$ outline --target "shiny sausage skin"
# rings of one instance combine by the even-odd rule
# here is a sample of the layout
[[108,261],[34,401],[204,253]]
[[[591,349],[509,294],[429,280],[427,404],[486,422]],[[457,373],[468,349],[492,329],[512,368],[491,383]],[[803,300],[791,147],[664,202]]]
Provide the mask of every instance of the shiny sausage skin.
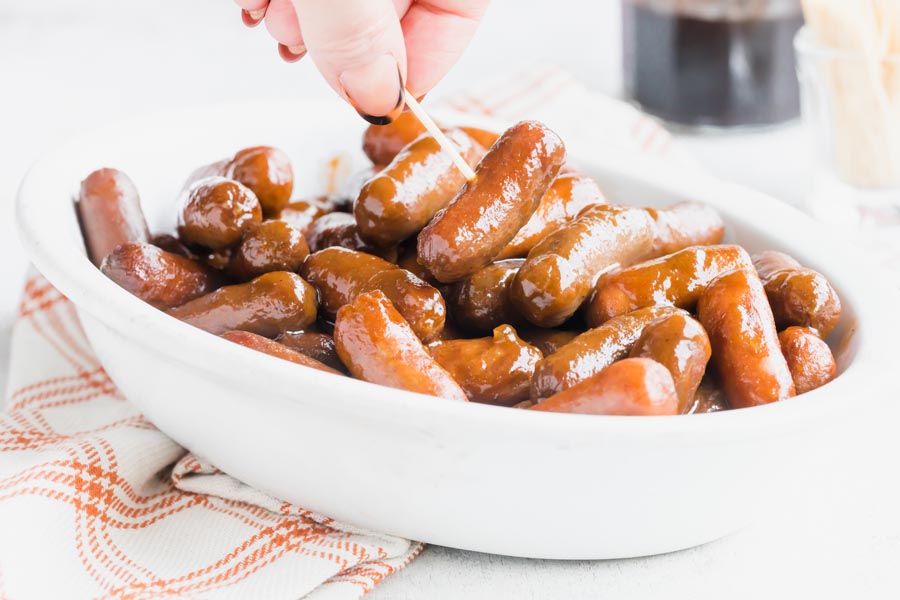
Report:
[[115,247],[128,242],[143,243],[147,242],[150,236],[146,221],[140,205],[140,199],[136,188],[128,176],[116,169],[104,168],[91,173],[82,181],[77,206],[79,218],[90,260],[99,267],[103,260]]
[[550,355],[546,356],[537,367],[531,385],[531,399],[537,401],[541,401],[598,373],[613,363],[627,356],[647,326],[661,318],[677,314],[687,314],[683,311],[673,307],[652,307],[638,310],[611,320],[601,326],[582,333]]
[[175,307],[211,292],[222,283],[220,275],[207,267],[191,259],[168,252],[150,244],[140,243],[126,243],[115,248],[104,260],[100,268],[105,275],[135,296],[161,310]]
[[353,301],[358,295],[375,290],[382,292],[391,300],[412,329],[424,340],[432,339],[443,327],[446,316],[446,308],[441,293],[411,273],[373,255],[337,247],[330,247],[310,255],[301,270],[301,274],[317,289],[322,313],[327,318],[333,318],[341,307]]
[[463,339],[435,342],[428,347],[436,362],[449,372],[466,393],[469,401],[502,406],[511,406],[528,398],[530,381],[536,365],[543,357],[538,349],[522,341],[517,335],[515,329],[508,325],[502,325],[494,329],[492,337],[473,339]]
[[559,137],[541,124],[533,121],[524,121],[507,130],[478,164],[473,181],[468,181],[447,207],[439,212],[420,233],[418,239],[418,258],[439,282],[453,282],[471,275],[491,262],[530,219],[565,159],[565,147]]
[[510,288],[513,303],[530,322],[541,327],[554,327],[568,320],[589,296],[599,276],[605,271],[620,266],[628,266],[645,257],[654,235],[653,221],[644,209],[598,206],[585,209],[579,217],[554,232],[532,248],[525,263],[519,270]]
[[513,306],[509,294],[510,285],[520,267],[524,263],[524,259],[511,259],[490,264],[469,277],[453,285],[452,289],[445,295],[450,311],[458,325],[470,331],[487,332],[502,324],[518,324],[523,318]]
[[762,284],[754,271],[739,270],[720,276],[709,285],[700,298],[697,309],[698,317],[709,336],[713,353],[712,359],[732,408],[743,408],[775,402],[795,395],[795,387],[785,359],[782,354],[774,321]]
[[742,247],[730,245],[691,247],[663,257],[604,275],[599,279],[594,293],[586,308],[585,317],[589,325],[595,327],[612,318],[643,307],[666,304],[692,310],[706,286],[722,273],[740,268],[752,268],[751,258]]
[[497,260],[526,257],[531,249],[548,235],[566,223],[575,219],[582,210],[590,206],[606,204],[605,197],[596,182],[591,178],[577,174],[565,174],[557,177],[542,198],[537,209],[526,224],[518,232],[515,237],[498,255]]
[[243,234],[252,226],[262,221],[262,212],[259,202],[253,192],[238,182],[220,177],[211,177],[195,182],[183,195],[182,207],[179,214],[178,225],[179,237],[190,244],[195,244],[215,251],[230,248],[239,243]]
[[373,164],[382,165],[389,164],[401,150],[421,135],[426,132],[425,128],[417,118],[410,112],[403,112],[390,123],[383,125],[371,125],[364,131],[362,149]]
[[541,351],[544,357],[551,355],[570,342],[580,334],[580,332],[573,330],[551,329],[530,327],[519,328],[518,332],[521,338]]
[[802,267],[795,259],[783,253],[774,251],[765,251],[754,256],[753,261],[763,283],[778,328],[784,328],[794,325],[814,328],[824,340],[839,322],[841,312],[841,302],[835,290],[824,276],[814,270]]
[[380,290],[361,294],[338,311],[334,331],[334,339],[339,356],[354,377],[377,384],[445,398],[450,400],[467,401],[466,394],[449,373],[437,363],[388,298]]
[[344,375],[327,365],[305,354],[301,353],[268,338],[246,331],[231,331],[221,334],[222,338],[249,348],[275,357],[318,370],[338,375]]
[[686,314],[675,314],[648,325],[630,352],[632,358],[648,358],[654,360],[667,368],[672,376],[678,397],[678,413],[681,414],[690,409],[696,392],[701,382],[711,355],[711,351],[709,339],[701,324]]
[[276,214],[290,202],[294,184],[294,178],[290,160],[284,152],[276,148],[265,146],[259,146],[239,150],[226,165],[224,174],[227,178],[237,181],[251,190],[257,197],[265,215],[270,216]]
[[646,209],[655,221],[656,232],[652,257],[668,255],[688,247],[719,244],[724,236],[724,223],[716,210],[704,204],[695,202],[681,202],[663,209]]
[[[377,246],[385,246],[397,243],[418,233],[434,216],[437,211],[447,206],[465,182],[465,178],[434,137],[426,134],[418,138],[408,146],[401,150],[387,167],[363,185],[354,204],[354,214],[361,238]],[[475,145],[469,137],[459,130],[450,130],[446,135],[467,162],[472,163],[475,155]]]
[[169,315],[208,332],[218,335],[230,330],[242,330],[273,338],[287,331],[301,330],[316,321],[316,293],[314,288],[297,274],[286,272],[270,272],[247,283],[224,287],[167,311]]
[[628,358],[613,364],[596,374],[574,386],[558,393],[529,408],[536,411],[605,415],[639,416],[670,415],[678,414],[678,397],[669,371],[657,362],[644,358]]
[[288,223],[278,220],[269,220],[255,225],[246,232],[241,242],[231,253],[228,271],[231,276],[241,281],[246,281],[268,272],[277,271],[297,272],[309,254],[309,248],[302,234]]
[[315,220],[324,215],[334,211],[334,206],[325,198],[320,197],[306,200],[298,200],[291,202],[282,208],[273,218],[286,222],[298,230],[306,237],[310,227]]
[[328,334],[311,331],[286,332],[277,338],[277,342],[289,348],[314,359],[334,369],[342,372],[347,370],[338,356],[333,338]]
[[311,252],[316,252],[331,247],[339,247],[369,253],[383,258],[391,262],[395,261],[397,257],[397,246],[378,248],[363,240],[359,234],[357,223],[351,214],[339,212],[332,212],[315,220],[309,228],[306,236]]
[[784,330],[778,336],[783,354],[787,362],[798,395],[811,391],[833,380],[836,376],[836,365],[834,357],[828,344],[819,337],[814,329],[794,326]]

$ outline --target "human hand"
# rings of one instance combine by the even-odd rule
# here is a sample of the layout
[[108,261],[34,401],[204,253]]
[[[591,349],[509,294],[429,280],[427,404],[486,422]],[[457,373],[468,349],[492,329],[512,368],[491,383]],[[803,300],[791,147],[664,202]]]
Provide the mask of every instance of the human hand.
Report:
[[330,86],[355,107],[366,120],[375,123],[389,122],[403,107],[403,85],[417,98],[428,92],[450,69],[470,41],[487,6],[489,0],[234,0],[242,9],[245,23],[253,27],[264,20],[269,33],[279,42],[279,52],[285,60],[296,61],[308,53]]

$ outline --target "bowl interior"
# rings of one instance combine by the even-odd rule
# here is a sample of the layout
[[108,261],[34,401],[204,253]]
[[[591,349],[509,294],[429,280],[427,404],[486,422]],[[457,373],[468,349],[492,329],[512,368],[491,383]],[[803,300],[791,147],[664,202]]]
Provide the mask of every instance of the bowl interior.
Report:
[[[199,339],[195,331],[160,314],[124,293],[94,269],[87,260],[71,202],[82,179],[91,171],[102,166],[117,167],[133,178],[141,194],[143,207],[154,232],[169,232],[174,228],[181,186],[195,167],[218,160],[241,147],[264,144],[278,146],[290,155],[295,172],[295,198],[323,194],[327,180],[336,174],[328,163],[339,156],[338,179],[344,179],[369,165],[359,146],[365,124],[346,106],[336,103],[254,103],[170,112],[106,127],[50,152],[31,170],[20,191],[18,214],[24,241],[39,269],[82,309],[108,321],[142,319],[187,340]],[[832,241],[801,213],[767,196],[733,186],[692,171],[638,156],[626,156],[599,143],[589,148],[570,146],[570,161],[597,178],[612,203],[660,206],[687,199],[710,203],[722,213],[727,225],[727,241],[744,245],[750,253],[766,249],[781,249],[829,276],[844,301],[844,317],[829,339],[842,373],[851,367],[861,348],[869,348],[871,357],[878,357],[896,320],[888,327],[873,322],[868,328],[860,315],[885,312],[896,292],[878,287],[878,276],[868,275],[860,258],[842,248],[833,248]],[[503,128],[507,124],[468,115],[438,112],[442,122]],[[217,348],[220,355],[235,351],[222,341]],[[283,365],[267,367],[284,375]],[[492,407],[465,407],[476,411]],[[184,349],[183,359],[193,359]]]

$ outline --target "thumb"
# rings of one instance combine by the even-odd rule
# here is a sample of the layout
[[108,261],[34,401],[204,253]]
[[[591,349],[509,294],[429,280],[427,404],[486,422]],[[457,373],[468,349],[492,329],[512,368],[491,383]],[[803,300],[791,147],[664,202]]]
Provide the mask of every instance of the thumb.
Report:
[[310,56],[330,86],[350,102],[365,119],[374,123],[386,123],[399,113],[403,105],[403,87],[406,76],[406,56],[402,29],[392,0],[342,0],[338,2],[327,2],[320,0],[292,0],[298,16],[304,41]]

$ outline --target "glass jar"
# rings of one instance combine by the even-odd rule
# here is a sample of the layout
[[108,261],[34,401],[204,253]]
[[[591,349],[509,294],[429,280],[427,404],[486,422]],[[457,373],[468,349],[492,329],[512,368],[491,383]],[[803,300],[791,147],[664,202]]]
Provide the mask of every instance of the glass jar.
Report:
[[803,22],[799,0],[622,0],[625,92],[645,110],[671,123],[689,126],[731,127],[774,125],[799,117],[800,106],[792,39]]

